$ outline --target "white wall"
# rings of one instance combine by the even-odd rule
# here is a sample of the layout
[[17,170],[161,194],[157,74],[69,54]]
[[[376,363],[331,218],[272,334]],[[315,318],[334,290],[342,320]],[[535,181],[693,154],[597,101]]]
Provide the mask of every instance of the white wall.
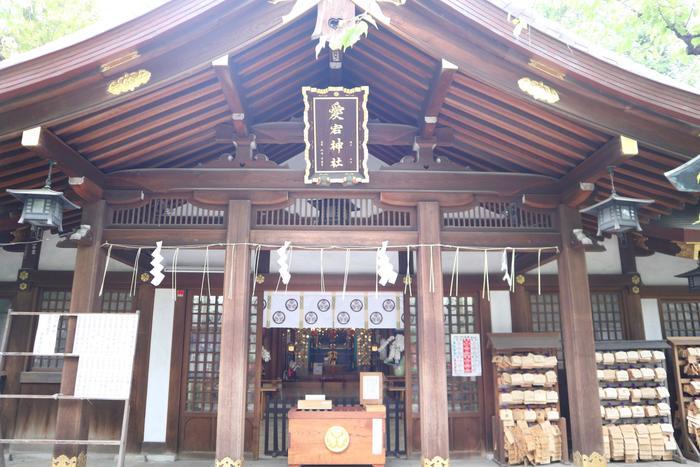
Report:
[[491,330],[495,333],[508,333],[512,332],[511,304],[510,299],[510,292],[508,291],[499,290],[499,291],[491,291],[491,300],[490,304],[491,312]]
[[173,289],[156,289],[154,301],[153,318],[151,333],[151,341],[144,429],[144,442],[163,443],[166,439],[167,416],[170,376],[170,369],[174,310]]
[[18,271],[21,266],[23,254],[21,253],[16,253],[8,252],[0,248],[0,281],[9,281],[11,282],[16,280]]
[[639,257],[636,259],[638,271],[645,285],[674,285],[687,286],[687,279],[673,277],[676,275],[693,269],[697,267],[697,263],[690,259],[656,253],[647,257]]
[[653,298],[646,298],[641,300],[645,334],[645,340],[663,340],[658,304],[658,300]]

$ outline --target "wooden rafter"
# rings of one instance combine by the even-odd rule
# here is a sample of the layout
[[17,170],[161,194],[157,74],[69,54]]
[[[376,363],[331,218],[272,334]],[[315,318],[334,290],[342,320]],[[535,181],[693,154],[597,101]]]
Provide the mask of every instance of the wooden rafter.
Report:
[[435,73],[435,76],[429,90],[423,109],[422,120],[418,122],[421,127],[420,132],[422,138],[432,138],[437,124],[437,119],[458,68],[457,66],[448,61],[443,59]]
[[30,150],[38,156],[45,159],[56,161],[63,172],[70,177],[85,177],[99,187],[104,186],[105,175],[78,152],[67,144],[48,129],[40,126],[23,131],[21,145]]
[[638,154],[637,141],[623,136],[616,136],[610,140],[600,148],[594,152],[567,174],[561,178],[559,184],[561,191],[565,191],[577,186],[580,183],[594,183],[599,179],[606,174],[608,167],[618,165],[625,160]]
[[242,99],[237,85],[233,81],[231,68],[229,66],[229,55],[225,55],[213,61],[212,66],[216,75],[225,97],[228,107],[232,114],[233,125],[236,135],[244,137],[248,135],[248,127],[246,119],[246,114]]

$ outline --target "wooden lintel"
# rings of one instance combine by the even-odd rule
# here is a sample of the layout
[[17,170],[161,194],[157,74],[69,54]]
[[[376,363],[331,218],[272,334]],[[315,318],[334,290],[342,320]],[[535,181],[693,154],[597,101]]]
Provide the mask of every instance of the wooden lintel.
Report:
[[71,177],[85,177],[101,188],[104,184],[104,174],[78,152],[68,145],[57,136],[45,127],[38,126],[24,131],[22,135],[21,145],[28,149],[40,157],[57,162],[59,167],[62,172]]
[[186,228],[178,229],[159,229],[155,228],[135,229],[109,228],[104,230],[103,238],[103,242],[119,243],[133,245],[150,246],[154,246],[156,241],[163,241],[163,246],[169,246],[187,244],[197,245],[198,244],[204,245],[216,243],[220,243],[225,241],[226,231],[222,229],[206,228],[208,229],[190,229]]
[[448,61],[443,59],[436,71],[433,80],[429,89],[427,98],[423,107],[422,121],[418,122],[421,136],[425,138],[432,138],[437,124],[437,120],[443,104],[458,68],[457,66]]
[[[300,121],[292,121],[290,122],[271,122],[255,124],[250,128],[255,137],[256,144],[304,144],[304,123]],[[410,125],[390,123],[368,123],[369,139],[368,144],[373,145],[402,146],[412,146],[418,133],[418,128]],[[228,143],[233,142],[235,135],[231,125],[222,124],[215,127],[215,138],[217,142]],[[447,127],[435,131],[436,145],[441,146],[450,146],[454,144],[453,131]]]
[[606,176],[608,167],[618,165],[625,160],[638,154],[637,142],[624,136],[616,136],[590,155],[581,163],[572,170],[566,175],[560,179],[559,186],[562,191],[567,190],[571,187],[583,182],[594,183],[603,176]]
[[534,248],[560,246],[561,238],[558,232],[531,232],[483,231],[478,232],[460,231],[441,231],[441,241],[443,244],[467,246],[492,247]]
[[303,246],[329,246],[333,245],[346,246],[379,246],[384,241],[389,241],[389,245],[394,244],[416,244],[418,240],[417,231],[363,231],[341,230],[317,230],[313,231],[303,230],[260,230],[251,230],[251,243],[282,245],[286,241],[290,241],[292,245]]
[[575,208],[581,205],[589,199],[594,192],[595,187],[594,183],[585,182],[581,182],[576,185],[564,191],[561,195],[561,203],[570,207]]
[[241,136],[247,136],[248,132],[247,124],[245,118],[245,110],[241,96],[237,87],[232,78],[232,72],[229,66],[229,55],[225,55],[213,61],[212,66],[216,75],[229,108],[232,114],[233,125],[236,135]]
[[[141,169],[116,172],[107,176],[107,187],[111,189],[140,190],[155,193],[166,193],[174,191],[215,190],[233,192],[253,190],[297,191],[322,191],[323,187],[314,187],[303,183],[303,172],[286,169],[192,169]],[[374,191],[448,193],[470,193],[493,194],[505,197],[519,195],[523,193],[540,194],[554,194],[556,190],[556,180],[547,176],[527,174],[484,172],[441,172],[437,174],[426,171],[383,170],[371,173],[369,183],[352,186],[333,186],[334,190],[345,193]]]
[[553,209],[557,207],[560,203],[558,195],[536,194],[522,194],[522,202],[523,206],[535,209]]
[[104,198],[103,189],[91,180],[85,177],[69,177],[69,185],[72,190],[83,202],[90,203]]
[[286,202],[289,198],[288,192],[284,191],[250,191],[233,193],[217,191],[193,191],[193,200],[203,205],[204,204],[215,206],[220,206],[227,205],[229,200],[238,199],[250,200],[252,205],[278,205]]
[[104,190],[104,198],[110,206],[115,206],[137,205],[142,203],[145,198],[145,193],[140,189],[119,189],[115,190]]
[[661,226],[652,222],[645,225],[644,228],[644,235],[672,241],[688,243],[700,243],[700,230],[687,228],[677,228]]

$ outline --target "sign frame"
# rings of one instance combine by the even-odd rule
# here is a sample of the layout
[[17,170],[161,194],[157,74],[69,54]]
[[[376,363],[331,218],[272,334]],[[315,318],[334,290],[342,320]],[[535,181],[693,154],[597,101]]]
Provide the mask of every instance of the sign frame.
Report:
[[[306,165],[304,179],[304,184],[327,184],[334,183],[353,184],[369,182],[368,159],[369,154],[368,147],[369,132],[367,103],[369,94],[369,86],[364,85],[352,88],[346,88],[339,86],[333,86],[325,88],[317,88],[309,86],[302,87],[302,92],[304,103],[304,135],[305,147],[304,156]],[[352,163],[353,167],[349,170],[340,168],[346,159],[337,158],[341,165],[337,170],[327,167],[319,167],[319,159],[325,166],[324,153],[325,149],[324,140],[318,135],[316,123],[317,101],[326,100],[334,100],[354,101],[356,127],[351,130],[354,137],[346,141],[352,143],[346,145],[353,148],[355,161]]]

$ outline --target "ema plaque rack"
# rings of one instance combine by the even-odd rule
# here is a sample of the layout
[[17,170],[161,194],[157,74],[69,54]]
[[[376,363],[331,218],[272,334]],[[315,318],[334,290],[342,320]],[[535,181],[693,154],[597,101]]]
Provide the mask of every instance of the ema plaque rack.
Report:
[[607,341],[596,343],[596,353],[597,375],[601,405],[601,417],[603,421],[603,435],[604,455],[608,461],[622,461],[626,462],[672,460],[683,462],[683,458],[675,441],[672,421],[670,393],[668,388],[667,351],[670,347],[663,341]]
[[[0,467],[4,466],[4,444],[46,445],[117,446],[119,450],[117,458],[117,467],[123,467],[125,460],[133,369],[138,325],[140,312],[130,313],[65,313],[43,312],[20,312],[9,310],[0,346],[0,369],[6,357],[60,357],[66,359],[78,359],[78,365],[74,395],[55,394],[51,395],[23,394],[0,394],[0,399],[67,400],[83,401],[96,400],[122,401],[124,405],[120,440],[91,440],[39,439],[5,438],[0,432]],[[33,352],[5,352],[13,318],[20,316],[39,318]],[[72,353],[58,353],[54,352],[58,322],[61,317],[77,318],[73,349]]]
[[492,421],[495,446],[495,460],[501,464],[547,464],[558,461],[567,462],[568,458],[566,423],[561,414],[559,394],[557,353],[561,347],[559,333],[503,333],[499,334],[489,334],[488,338],[492,353],[495,397],[497,412]]
[[700,337],[669,337],[667,341],[671,343],[676,397],[676,428],[681,432],[680,445],[685,457],[695,461],[700,461]]

